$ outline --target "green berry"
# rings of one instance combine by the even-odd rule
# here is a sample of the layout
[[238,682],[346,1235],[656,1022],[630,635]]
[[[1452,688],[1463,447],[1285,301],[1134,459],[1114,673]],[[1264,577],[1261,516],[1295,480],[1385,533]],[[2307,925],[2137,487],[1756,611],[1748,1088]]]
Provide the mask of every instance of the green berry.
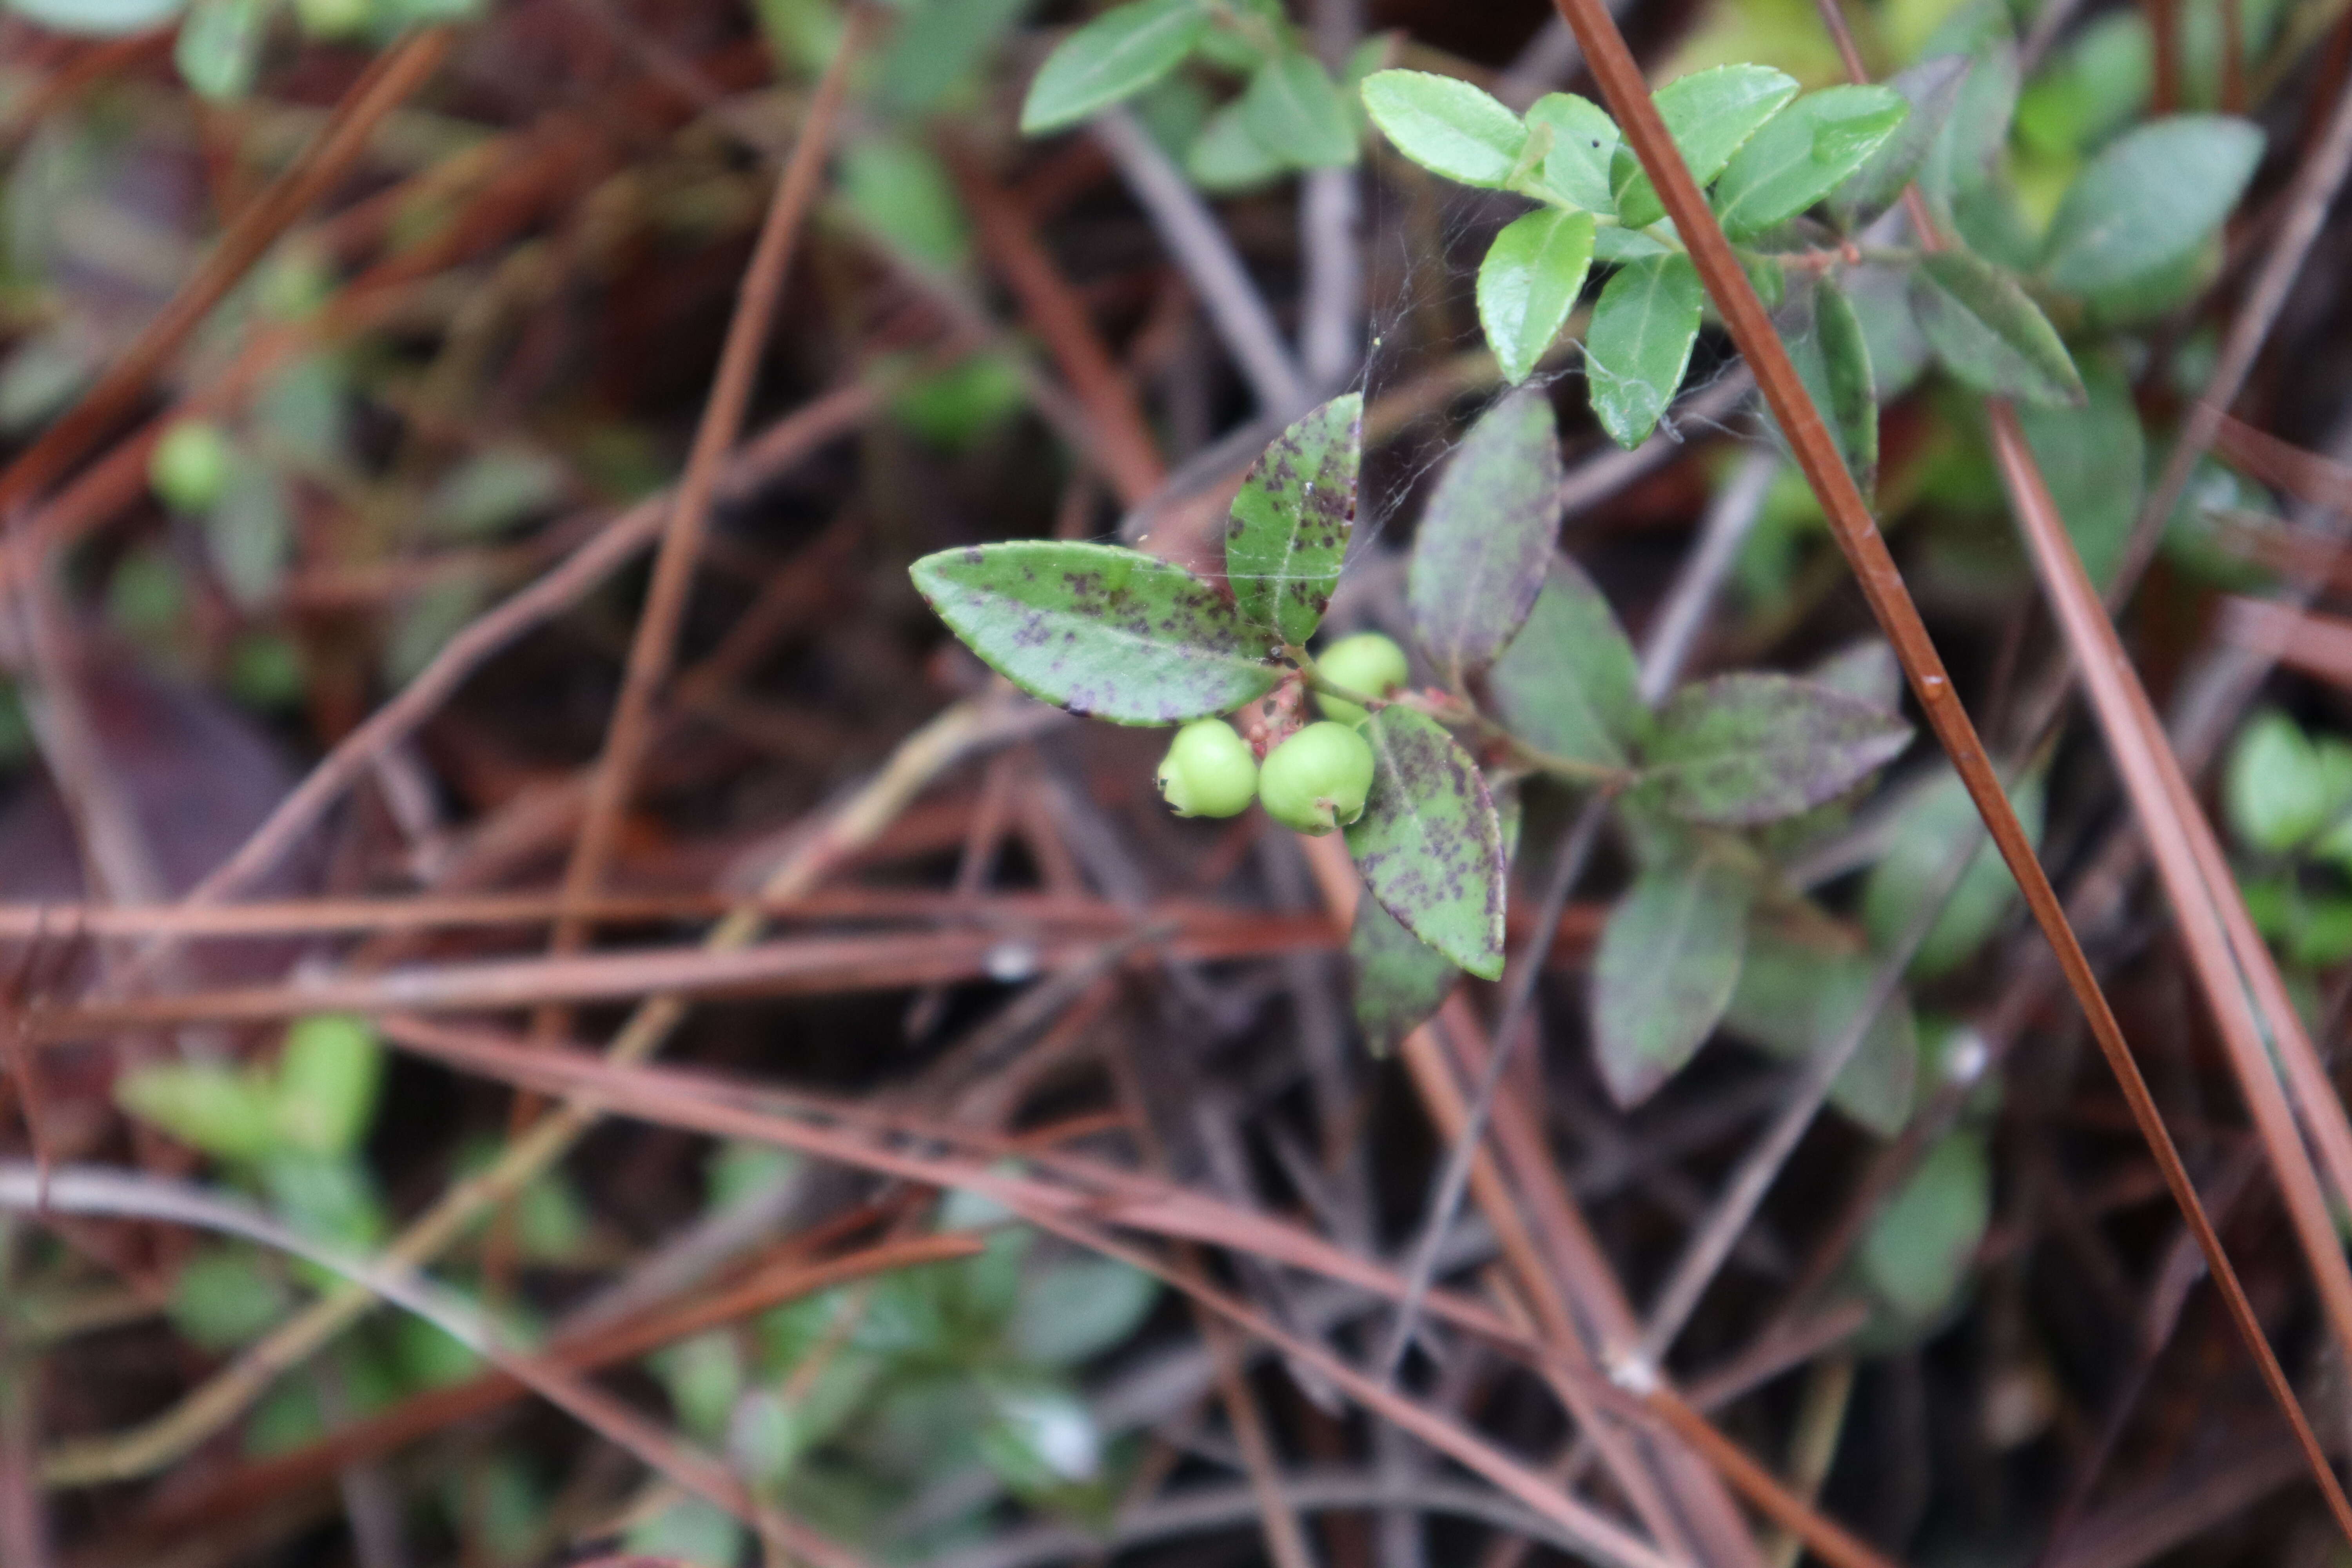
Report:
[[[1392,639],[1374,632],[1347,637],[1331,645],[1317,658],[1316,668],[1322,677],[1336,685],[1367,695],[1386,698],[1405,685],[1410,672],[1404,650]],[[1361,723],[1368,715],[1361,706],[1318,692],[1317,701],[1327,719],[1351,725]]]
[[1259,797],[1269,816],[1285,825],[1311,835],[1319,836],[1353,822],[1362,814],[1374,774],[1374,757],[1370,743],[1355,728],[1342,722],[1324,721],[1306,726],[1275,749],[1266,759],[1259,777]]
[[227,484],[234,458],[227,438],[216,425],[198,420],[184,420],[173,425],[160,438],[151,457],[150,479],[154,491],[170,508],[187,513],[207,512],[216,504]]
[[1231,817],[1246,809],[1256,791],[1258,768],[1250,746],[1231,725],[1220,719],[1203,719],[1185,724],[1179,731],[1157,773],[1157,784],[1162,797],[1178,815],[1187,816]]

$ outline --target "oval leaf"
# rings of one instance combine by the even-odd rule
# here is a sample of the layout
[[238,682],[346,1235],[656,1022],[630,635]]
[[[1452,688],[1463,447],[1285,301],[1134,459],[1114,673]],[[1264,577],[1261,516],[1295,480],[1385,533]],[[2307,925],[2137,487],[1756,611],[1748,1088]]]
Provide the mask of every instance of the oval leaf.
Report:
[[1865,1280],[1899,1317],[1915,1323],[1937,1317],[1960,1289],[1990,1219],[1992,1174],[1981,1139],[1971,1131],[1954,1131],[1927,1154],[1915,1173],[1874,1219],[1857,1258]]
[[1281,672],[1265,661],[1268,634],[1246,626],[1218,589],[1181,568],[1134,551],[1094,544],[1022,541],[940,552],[914,563],[909,574],[930,606],[982,660],[1034,696],[1077,712],[1124,723],[1164,724],[1227,711],[1273,689]]
[[1438,1010],[1462,975],[1459,967],[1412,935],[1375,898],[1360,899],[1349,942],[1354,1015],[1371,1051],[1383,1055]]
[[1725,676],[1682,689],[1665,706],[1645,758],[1642,787],[1668,810],[1690,820],[1730,826],[1751,826],[1796,815],[1833,799],[1904,751],[1913,732],[1906,722],[1854,697],[1814,683],[1783,675],[1748,673]]
[[1749,879],[1717,858],[1703,855],[1644,869],[1611,911],[1594,960],[1591,1016],[1600,1075],[1621,1107],[1640,1103],[1686,1064],[1720,1019],[1738,981],[1753,888]]
[[1680,385],[1700,323],[1704,294],[1695,269],[1686,256],[1673,254],[1633,261],[1613,274],[1596,302],[1584,347],[1591,405],[1612,437],[1629,449],[1648,437]]
[[[1979,814],[1958,776],[1947,768],[1897,817],[1888,847],[1864,883],[1861,907],[1863,924],[1881,949],[1890,947],[1919,915],[1921,903],[1937,891],[1961,834],[1974,830]],[[2015,883],[1997,847],[1985,838],[1911,960],[1909,973],[1922,980],[1942,975],[1964,963],[1996,930],[2016,894]],[[2030,781],[2010,794],[2030,841],[2039,843],[2044,799],[2039,781]]]
[[1492,96],[1465,81],[1425,72],[1392,69],[1376,72],[1366,78],[1361,89],[1362,101],[1374,123],[1404,155],[1422,166],[1463,184],[1499,189],[1507,183],[1525,147],[1528,131],[1517,116]]
[[2179,115],[2153,121],[2123,135],[2099,153],[2069,188],[2052,222],[2043,258],[2052,283],[2073,293],[2093,293],[2142,282],[2194,253],[2221,226],[2263,157],[2263,133],[2249,121],[2221,115]]
[[2146,473],[2146,441],[2128,379],[2117,365],[2104,356],[2087,359],[2084,367],[2085,401],[2074,407],[2021,406],[2018,411],[2021,425],[2072,540],[2094,584],[2105,589],[2117,569],[2140,506]]
[[1255,74],[1240,102],[1243,115],[1254,140],[1294,168],[1338,167],[1353,163],[1357,154],[1355,132],[1339,90],[1318,60],[1303,53],[1286,52],[1267,62]]
[[1896,133],[1909,115],[1908,106],[1900,94],[1885,86],[1843,84],[1803,97],[1767,123],[1729,160],[1710,199],[1726,233],[1737,238],[1755,235],[1788,221],[1826,197]]
[[1350,393],[1314,409],[1288,427],[1252,466],[1231,509],[1225,541],[1225,567],[1240,616],[1253,625],[1266,627],[1285,642],[1304,645],[1320,622],[1340,573],[1354,519],[1360,469],[1362,398]]
[[1504,928],[1504,857],[1499,819],[1483,777],[1469,755],[1432,718],[1393,703],[1372,715],[1362,730],[1375,751],[1376,774],[1364,814],[1345,830],[1345,840],[1371,893],[1414,937],[1464,970],[1491,980],[1502,972]]
[[[1689,74],[1660,88],[1652,100],[1696,184],[1703,188],[1723,172],[1732,156],[1798,94],[1799,83],[1784,72],[1762,65],[1733,64]],[[1618,212],[1628,227],[1643,227],[1664,216],[1664,208],[1630,146],[1619,145],[1612,156],[1612,184]]]
[[1208,15],[1198,0],[1133,0],[1106,12],[1070,35],[1052,52],[1034,79],[1022,109],[1021,130],[1034,135],[1068,126],[1143,90],[1172,69],[1192,51],[1208,27]]
[[1637,658],[1606,600],[1580,568],[1563,556],[1555,556],[1548,578],[1526,624],[1486,676],[1486,688],[1496,712],[1513,737],[1550,756],[1612,769],[1630,765],[1629,749],[1645,730],[1648,717],[1639,698]]
[[1590,213],[1545,208],[1523,216],[1498,232],[1482,264],[1475,287],[1481,324],[1508,384],[1523,383],[1559,333],[1582,288],[1591,259],[1596,227]]
[[[1878,961],[1867,954],[1830,952],[1762,932],[1751,932],[1736,991],[1724,1016],[1723,1026],[1785,1060],[1801,1060],[1843,1039],[1874,983]],[[1893,1137],[1907,1123],[1915,1102],[1918,1051],[1916,1023],[1907,998],[1898,990],[1873,1022],[1831,1088],[1830,1101],[1846,1116],[1880,1136]]]
[[1913,277],[1911,298],[1915,318],[1938,359],[1960,380],[1985,392],[2050,405],[2079,403],[2084,395],[2081,378],[2054,329],[2012,278],[1994,265],[1960,251],[1944,251],[1923,257]]
[[1590,100],[1574,94],[1555,92],[1545,95],[1529,107],[1525,117],[1530,131],[1548,127],[1551,139],[1537,178],[1525,188],[1532,195],[1600,216],[1615,212],[1610,172],[1622,135],[1608,113]]
[[1902,96],[1911,110],[1899,130],[1874,153],[1831,199],[1832,209],[1840,225],[1850,232],[1864,226],[1895,203],[1918,171],[1951,115],[1970,65],[1964,56],[1948,55],[1927,59],[1895,76],[1885,84]]
[[1492,662],[1522,625],[1542,586],[1559,531],[1562,475],[1556,424],[1548,396],[1524,390],[1498,401],[1471,427],[1435,488],[1415,536],[1408,580],[1408,608],[1417,635],[1444,678],[1451,683]]

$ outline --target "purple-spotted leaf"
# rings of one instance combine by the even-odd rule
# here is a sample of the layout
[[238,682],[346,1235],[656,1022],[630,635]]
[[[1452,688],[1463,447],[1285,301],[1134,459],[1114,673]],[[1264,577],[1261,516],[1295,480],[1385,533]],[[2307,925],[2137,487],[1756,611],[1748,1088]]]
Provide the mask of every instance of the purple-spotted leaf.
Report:
[[1690,820],[1730,826],[1751,826],[1793,816],[1833,799],[1902,752],[1913,734],[1909,724],[1861,699],[1817,683],[1778,674],[1731,674],[1684,688],[1665,705],[1645,754],[1640,790],[1669,812]]
[[1504,852],[1499,819],[1486,784],[1475,763],[1440,725],[1417,710],[1392,704],[1374,714],[1361,729],[1375,752],[1376,773],[1363,815],[1345,830],[1345,840],[1372,895],[1419,941],[1466,971],[1491,980],[1502,971],[1504,928]]
[[1281,670],[1268,662],[1270,634],[1245,624],[1216,586],[1177,566],[1131,550],[1087,543],[1019,541],[940,552],[914,563],[909,573],[927,602],[977,656],[1027,692],[1074,711],[1123,723],[1157,725],[1225,712],[1274,689]]
[[1556,424],[1548,395],[1531,390],[1516,393],[1496,403],[1473,426],[1436,486],[1416,533],[1409,574],[1408,605],[1416,633],[1443,677],[1452,683],[1492,662],[1519,630],[1543,585],[1559,529],[1562,472]]
[[1407,1034],[1434,1014],[1460,979],[1461,969],[1408,931],[1375,898],[1360,899],[1349,942],[1354,1013],[1370,1050],[1385,1055]]
[[1525,626],[1489,672],[1486,682],[1496,710],[1511,734],[1528,746],[1551,756],[1603,768],[1622,768],[1630,764],[1629,749],[1644,733],[1649,719],[1639,696],[1636,656],[1604,597],[1579,567],[1564,556],[1555,556],[1546,583]]
[[1271,630],[1283,641],[1303,645],[1318,627],[1337,583],[1352,529],[1360,469],[1362,398],[1351,393],[1308,412],[1269,446],[1249,470],[1231,510],[1225,539],[1225,571],[1243,619]]
[[1742,963],[1748,912],[1754,898],[1753,881],[1738,868],[1703,849],[1646,868],[1609,913],[1594,963],[1590,1016],[1599,1068],[1605,1084],[1621,1107],[1639,1103],[1683,1068],[1713,1031],[1735,992]]

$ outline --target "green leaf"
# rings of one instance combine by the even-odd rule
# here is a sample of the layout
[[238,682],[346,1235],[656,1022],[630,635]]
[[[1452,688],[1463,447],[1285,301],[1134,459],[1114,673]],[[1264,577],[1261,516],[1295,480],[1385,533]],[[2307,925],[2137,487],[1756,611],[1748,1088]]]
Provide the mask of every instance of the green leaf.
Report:
[[239,458],[217,502],[204,516],[202,526],[207,552],[223,585],[235,604],[247,607],[261,605],[277,595],[294,552],[295,524],[280,474],[266,463]]
[[1736,238],[1756,235],[1792,218],[1826,197],[1895,135],[1910,115],[1907,102],[1891,88],[1873,85],[1842,85],[1806,95],[1766,124],[1728,161],[1710,199],[1726,233]]
[[464,460],[435,487],[427,505],[426,524],[436,532],[448,537],[479,539],[559,504],[566,492],[566,470],[562,461],[547,452],[518,442],[489,444]]
[[1383,1055],[1437,1011],[1461,977],[1460,968],[1408,931],[1375,898],[1359,899],[1349,943],[1354,1015],[1373,1054]]
[[[1881,961],[1872,954],[1832,952],[1763,931],[1751,931],[1738,985],[1722,1026],[1784,1060],[1801,1061],[1843,1039],[1867,997]],[[1907,1123],[1914,1106],[1919,1052],[1916,1019],[1907,998],[1898,990],[1872,1023],[1852,1057],[1831,1085],[1830,1102],[1858,1124],[1883,1137],[1893,1137]]]
[[1070,35],[1054,51],[1034,79],[1022,110],[1020,128],[1025,134],[1038,134],[1066,127],[1138,93],[1173,69],[1202,38],[1209,25],[1208,12],[1197,0],[1133,0],[1102,14]]
[[289,1031],[278,1064],[275,1101],[276,1122],[287,1145],[332,1156],[351,1152],[372,1123],[383,1074],[383,1052],[373,1031],[358,1019],[340,1015],[320,1015],[298,1020]]
[[1025,1362],[1054,1366],[1076,1366],[1124,1343],[1142,1324],[1160,1298],[1160,1284],[1153,1276],[1109,1258],[1076,1258],[1055,1264],[1024,1280],[1011,1328],[1012,1347]]
[[162,1063],[136,1068],[116,1080],[115,1100],[126,1112],[152,1124],[190,1147],[222,1159],[254,1161],[265,1157],[277,1146],[278,1135],[270,1085],[260,1076],[211,1064]]
[[1376,72],[1364,79],[1361,99],[1372,121],[1407,159],[1462,184],[1500,189],[1507,183],[1525,147],[1528,132],[1518,116],[1482,89],[1455,79],[1424,72],[1393,69]]
[[1556,423],[1548,396],[1525,389],[1496,402],[1468,431],[1438,482],[1416,531],[1408,578],[1408,608],[1416,634],[1447,683],[1459,683],[1467,673],[1490,664],[1523,624],[1541,588],[1558,534],[1562,474]]
[[2290,851],[2326,826],[2331,814],[2330,782],[2320,753],[2298,724],[2284,714],[2269,710],[2244,726],[2231,750],[2224,779],[2223,805],[2235,836],[2249,847],[2273,852]]
[[1538,100],[1526,112],[1525,121],[1531,133],[1548,127],[1551,139],[1539,169],[1522,187],[1528,194],[1601,216],[1614,213],[1611,170],[1622,136],[1615,123],[1602,108],[1578,95],[1555,91]]
[[1864,496],[1874,489],[1879,452],[1877,396],[1866,331],[1851,301],[1832,278],[1822,277],[1814,291],[1814,327],[1822,358],[1827,396],[1824,407],[1832,431]]
[[1674,254],[1630,263],[1612,275],[1596,302],[1586,338],[1585,360],[1591,406],[1611,437],[1625,448],[1636,447],[1652,432],[1680,385],[1700,323],[1704,295],[1696,270],[1686,256]]
[[2083,366],[2085,401],[2074,407],[2021,406],[2018,418],[2092,583],[2105,590],[2117,569],[2141,503],[2146,468],[2146,441],[2127,377],[2107,357],[2090,357]]
[[1590,213],[1547,208],[1524,215],[1498,232],[1480,267],[1476,289],[1481,325],[1508,384],[1524,382],[1563,328],[1586,279],[1593,250],[1595,223]]
[[852,142],[840,156],[838,180],[841,195],[861,221],[897,252],[934,268],[950,268],[964,261],[971,247],[962,208],[947,169],[938,154],[918,142],[885,135],[867,135]]
[[1318,626],[1338,581],[1354,523],[1360,456],[1362,397],[1349,393],[1307,413],[1272,443],[1251,468],[1231,509],[1224,543],[1225,570],[1241,617],[1290,644],[1304,645]]
[[1496,712],[1514,738],[1548,755],[1610,769],[1630,766],[1632,747],[1644,735],[1649,719],[1639,695],[1636,655],[1605,598],[1573,561],[1555,554],[1548,577],[1525,626],[1488,672],[1486,685]]
[[1891,79],[1886,85],[1903,97],[1911,111],[1898,131],[1865,160],[1850,179],[1830,196],[1830,206],[1841,227],[1849,232],[1860,229],[1893,205],[1919,170],[1952,113],[1969,70],[1969,61],[1958,56],[1945,56],[1923,61]]
[[909,574],[932,608],[982,660],[1034,696],[1077,712],[1124,723],[1165,724],[1227,711],[1273,689],[1281,672],[1267,662],[1269,634],[1248,626],[1215,586],[1174,565],[1132,551],[1097,544],[1022,541],[940,552],[913,563]]
[[1476,764],[1441,726],[1423,713],[1393,704],[1373,714],[1361,730],[1376,753],[1376,773],[1364,814],[1345,830],[1345,840],[1372,895],[1415,937],[1465,970],[1489,980],[1500,974],[1503,961],[1504,866],[1499,818]]
[[199,96],[218,100],[241,97],[250,89],[258,66],[259,55],[274,5],[271,0],[194,0],[174,42],[174,60],[182,77]]
[[290,1305],[284,1280],[257,1253],[242,1247],[209,1248],[188,1259],[173,1283],[169,1310],[174,1328],[201,1347],[219,1353],[261,1337]]
[[929,0],[901,7],[876,73],[876,96],[884,106],[904,115],[931,109],[976,73],[999,40],[1030,5],[1032,0]]
[[1610,912],[1594,961],[1590,1017],[1602,1080],[1621,1107],[1640,1103],[1687,1063],[1721,1018],[1738,981],[1754,887],[1750,879],[1717,857],[1704,854],[1644,868]]
[[1912,1176],[1875,1216],[1859,1251],[1863,1278],[1898,1316],[1916,1324],[1938,1316],[1960,1289],[1990,1220],[1992,1175],[1981,1139],[1971,1131],[1955,1131],[1929,1152]]
[[[1975,828],[1978,812],[1957,775],[1945,767],[1937,780],[1920,792],[1897,818],[1887,847],[1864,884],[1861,908],[1862,921],[1876,946],[1888,949],[1916,917],[1922,902],[1937,889],[1960,836]],[[1912,962],[1909,973],[1924,980],[1948,973],[1970,958],[1998,927],[2016,893],[2015,883],[1997,847],[1984,838]],[[2011,792],[2011,798],[2032,842],[2039,842],[2044,795],[2037,779]]]
[[7,0],[6,9],[54,32],[104,36],[134,32],[161,25],[182,11],[187,0]]
[[2005,37],[1990,42],[1970,59],[1953,109],[1929,148],[1916,176],[1926,195],[1946,211],[1963,195],[1983,183],[2006,143],[2019,93],[2020,73],[2016,45]]
[[1738,673],[1685,687],[1666,704],[1645,757],[1641,788],[1675,815],[1696,821],[1729,826],[1752,826],[1795,815],[1834,799],[1903,751],[1913,734],[1909,724],[1867,702],[1812,682],[1779,674]]
[[1241,100],[1223,105],[1209,117],[1184,153],[1185,171],[1197,184],[1213,192],[1234,192],[1261,185],[1285,174],[1284,160],[1260,143],[1251,130]]
[[1914,274],[1910,297],[1916,320],[1939,361],[1959,379],[1981,391],[2042,404],[2063,405],[2080,402],[2085,395],[2078,373],[2054,329],[2009,273],[1964,251],[1944,251],[1923,257]]
[[[1733,64],[1693,73],[1667,84],[1653,94],[1654,103],[1696,182],[1703,189],[1721,173],[1736,153],[1798,94],[1799,83],[1783,72],[1763,65]],[[1627,227],[1644,227],[1664,216],[1664,208],[1631,146],[1622,143],[1612,154],[1612,184],[1617,212]]]
[[2043,260],[2053,284],[2073,292],[2084,293],[2126,286],[2179,263],[2221,227],[2263,157],[2263,134],[2250,121],[2221,115],[2176,115],[2150,121],[2129,132],[2101,152],[2069,188],[2051,224]]
[[1355,129],[1338,89],[1318,60],[1307,54],[1288,51],[1270,60],[1256,71],[1240,100],[1244,118],[1255,142],[1294,168],[1339,167],[1354,163],[1357,154]]

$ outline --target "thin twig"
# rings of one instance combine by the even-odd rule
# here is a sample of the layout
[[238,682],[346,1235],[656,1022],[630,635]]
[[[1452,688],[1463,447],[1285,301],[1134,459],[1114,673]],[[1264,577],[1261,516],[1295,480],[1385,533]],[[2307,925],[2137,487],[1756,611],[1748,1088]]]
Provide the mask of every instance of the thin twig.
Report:
[[1089,122],[1093,134],[1112,158],[1200,297],[1212,321],[1256,395],[1262,412],[1287,420],[1308,406],[1310,386],[1262,297],[1206,203],[1144,128],[1124,109],[1113,109]]

